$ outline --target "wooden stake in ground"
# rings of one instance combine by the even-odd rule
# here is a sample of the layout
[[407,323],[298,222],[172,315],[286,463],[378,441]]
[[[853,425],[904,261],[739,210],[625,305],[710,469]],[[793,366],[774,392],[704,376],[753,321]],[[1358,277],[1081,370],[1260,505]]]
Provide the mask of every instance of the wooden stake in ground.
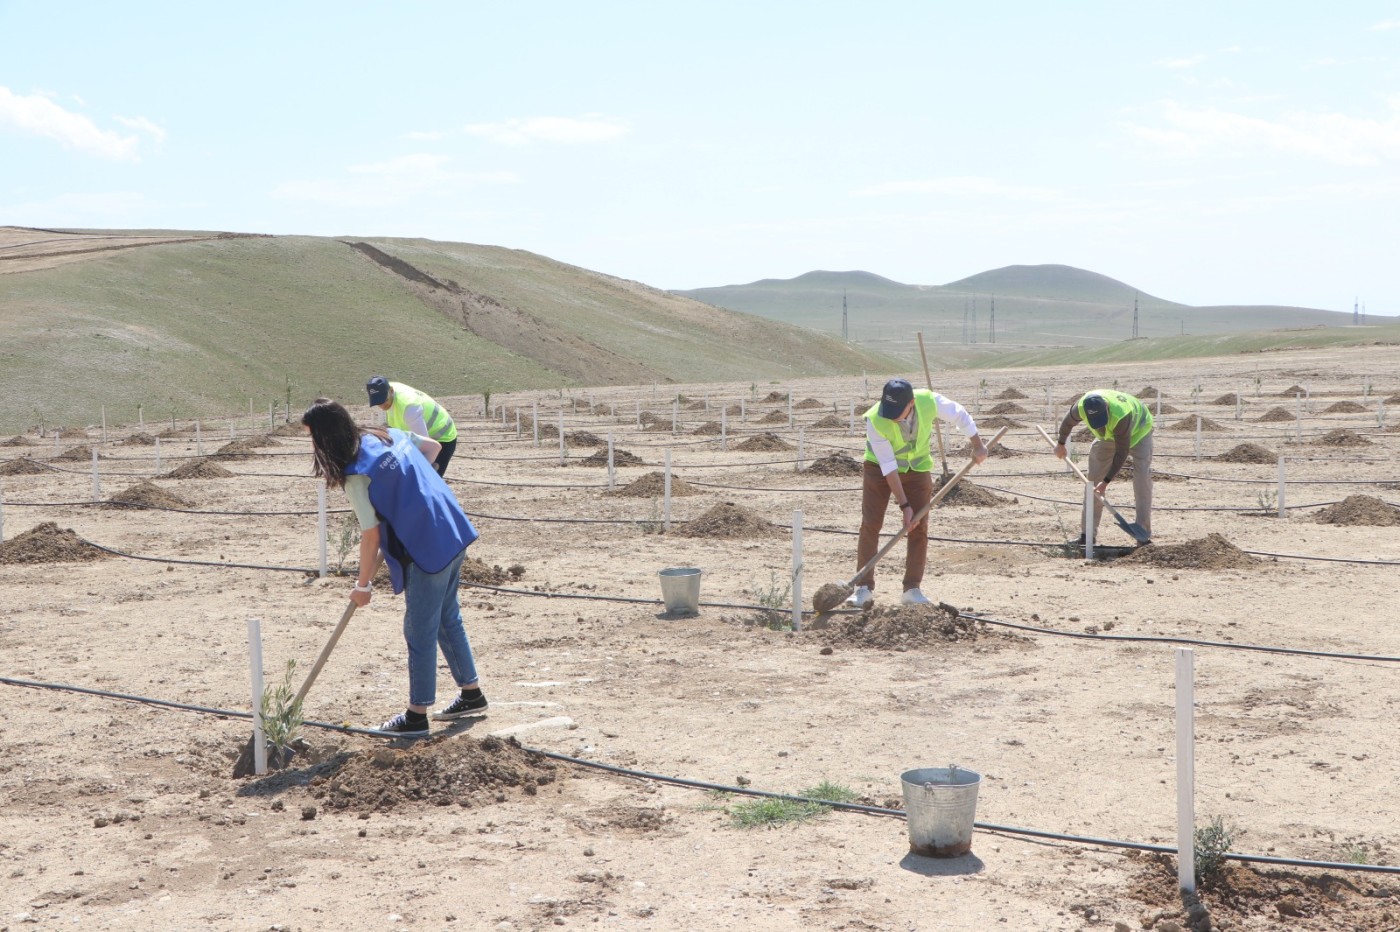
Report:
[[[900,529],[847,583],[842,584],[833,591],[831,586],[823,586],[814,597],[813,607],[818,613],[809,628],[824,627],[828,616],[851,594],[858,580],[877,564],[908,532],[902,525]],[[947,496],[956,485],[976,464],[976,460],[970,459],[959,471],[944,483],[928,504],[918,511],[910,523],[916,527],[924,517]],[[997,445],[1009,428],[1002,426],[986,445],[988,452]]]
[[[938,447],[943,480],[946,486],[949,474],[939,420],[935,412],[933,425]],[[922,334],[921,330],[917,336],[927,384],[930,391],[934,391],[925,352]]]

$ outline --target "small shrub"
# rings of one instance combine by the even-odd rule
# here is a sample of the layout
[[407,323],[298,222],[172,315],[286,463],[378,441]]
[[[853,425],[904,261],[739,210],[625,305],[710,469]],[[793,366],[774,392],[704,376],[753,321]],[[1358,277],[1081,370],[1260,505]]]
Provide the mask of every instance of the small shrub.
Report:
[[269,744],[278,749],[284,756],[288,756],[292,745],[299,736],[304,720],[302,712],[302,701],[294,699],[296,692],[291,685],[296,665],[294,660],[288,660],[282,682],[264,689],[261,702],[261,715],[264,733]]
[[1226,860],[1225,856],[1229,851],[1233,842],[1233,830],[1225,825],[1222,817],[1216,816],[1211,819],[1209,826],[1195,828],[1194,835],[1195,874],[1198,881],[1218,875],[1222,870]]

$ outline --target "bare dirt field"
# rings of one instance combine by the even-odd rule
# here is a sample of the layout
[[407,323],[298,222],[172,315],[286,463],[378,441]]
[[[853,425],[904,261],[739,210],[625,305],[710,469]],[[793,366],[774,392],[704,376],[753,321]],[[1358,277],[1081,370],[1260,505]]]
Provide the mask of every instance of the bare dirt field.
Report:
[[[462,431],[448,478],[481,531],[472,576],[496,587],[462,589],[464,614],[491,707],[487,719],[442,725],[416,746],[312,727],[289,770],[241,780],[231,772],[251,729],[246,719],[73,692],[0,683],[0,929],[543,929],[547,928],[952,930],[1213,929],[1393,930],[1400,927],[1400,877],[1236,860],[1204,882],[1194,910],[1178,896],[1174,857],[1115,845],[1176,846],[1175,638],[1195,642],[1196,823],[1228,826],[1234,852],[1290,860],[1400,864],[1397,582],[1400,412],[1383,420],[1377,405],[1400,390],[1400,350],[1377,348],[1070,370],[952,373],[937,386],[989,420],[999,399],[1020,399],[1006,449],[969,475],[988,500],[939,508],[932,518],[928,596],[958,610],[895,611],[903,546],[880,568],[876,613],[794,633],[782,596],[792,577],[792,514],[803,512],[803,594],[853,575],[860,483],[842,460],[861,457],[861,439],[844,427],[880,386],[850,378],[742,385],[667,386],[494,396],[507,414],[482,418],[479,398],[446,399]],[[306,443],[293,432],[211,456],[228,442],[265,436],[269,423],[244,417],[192,425],[136,425],[0,440],[0,676],[240,712],[249,709],[248,616],[260,618],[269,679],[295,659],[298,684],[342,613],[351,581],[301,572],[318,565],[316,494]],[[1077,534],[1082,488],[1033,429],[1058,423],[1067,397],[1110,385],[1164,394],[1157,444],[1153,547],[1089,565],[1060,545]],[[983,774],[971,855],[943,860],[913,856],[899,813],[822,812],[796,822],[739,826],[753,798],[543,758],[529,748],[698,784],[796,794],[831,783],[867,807],[899,809],[901,771],[954,764]],[[353,620],[306,701],[308,719],[371,728],[404,706],[407,688],[400,601],[383,590]],[[703,569],[699,617],[664,614],[656,572],[675,565]],[[617,469],[614,496],[583,431],[641,460]],[[537,401],[542,425],[565,415],[566,463],[560,466],[558,431],[535,446],[530,419]],[[669,448],[676,487],[668,532],[658,476]],[[99,452],[99,497],[129,503],[92,505],[91,449]],[[1100,542],[1121,549],[1132,542],[1105,518]],[[1284,457],[1286,517],[1278,517],[1278,468],[1268,454]],[[1109,496],[1131,518],[1131,482],[1121,481]],[[329,563],[336,567],[341,514],[331,513]],[[85,541],[144,558],[95,554]],[[444,666],[438,702],[452,696]]]

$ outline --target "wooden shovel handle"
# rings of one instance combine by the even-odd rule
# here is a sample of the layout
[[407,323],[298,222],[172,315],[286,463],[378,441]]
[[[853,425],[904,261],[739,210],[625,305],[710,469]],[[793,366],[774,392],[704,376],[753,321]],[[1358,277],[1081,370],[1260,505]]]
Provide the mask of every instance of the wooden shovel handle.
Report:
[[[1092,487],[1095,485],[1067,455],[1065,460],[1084,483]],[[1052,447],[1058,446],[1057,442],[1050,436],[1043,426],[1038,424],[1037,429]]]
[[[934,429],[939,452],[942,474],[946,478],[949,474],[939,420],[934,416]],[[918,331],[917,335],[919,347],[927,384],[929,390],[934,391],[925,351],[922,332]]]
[[356,609],[354,601],[349,601],[334,631],[312,667],[294,699],[294,705],[303,701],[347,626]]

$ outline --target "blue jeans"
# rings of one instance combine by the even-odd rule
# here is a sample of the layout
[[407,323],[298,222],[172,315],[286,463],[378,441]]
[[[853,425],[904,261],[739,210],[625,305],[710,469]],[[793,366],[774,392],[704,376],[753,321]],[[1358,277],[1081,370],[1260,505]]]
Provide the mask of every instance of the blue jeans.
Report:
[[465,550],[438,573],[427,573],[410,561],[406,566],[404,635],[408,650],[410,705],[431,706],[435,701],[437,654],[439,647],[457,684],[461,687],[477,683],[478,678],[470,645],[463,624],[458,599],[460,569],[465,555]]

